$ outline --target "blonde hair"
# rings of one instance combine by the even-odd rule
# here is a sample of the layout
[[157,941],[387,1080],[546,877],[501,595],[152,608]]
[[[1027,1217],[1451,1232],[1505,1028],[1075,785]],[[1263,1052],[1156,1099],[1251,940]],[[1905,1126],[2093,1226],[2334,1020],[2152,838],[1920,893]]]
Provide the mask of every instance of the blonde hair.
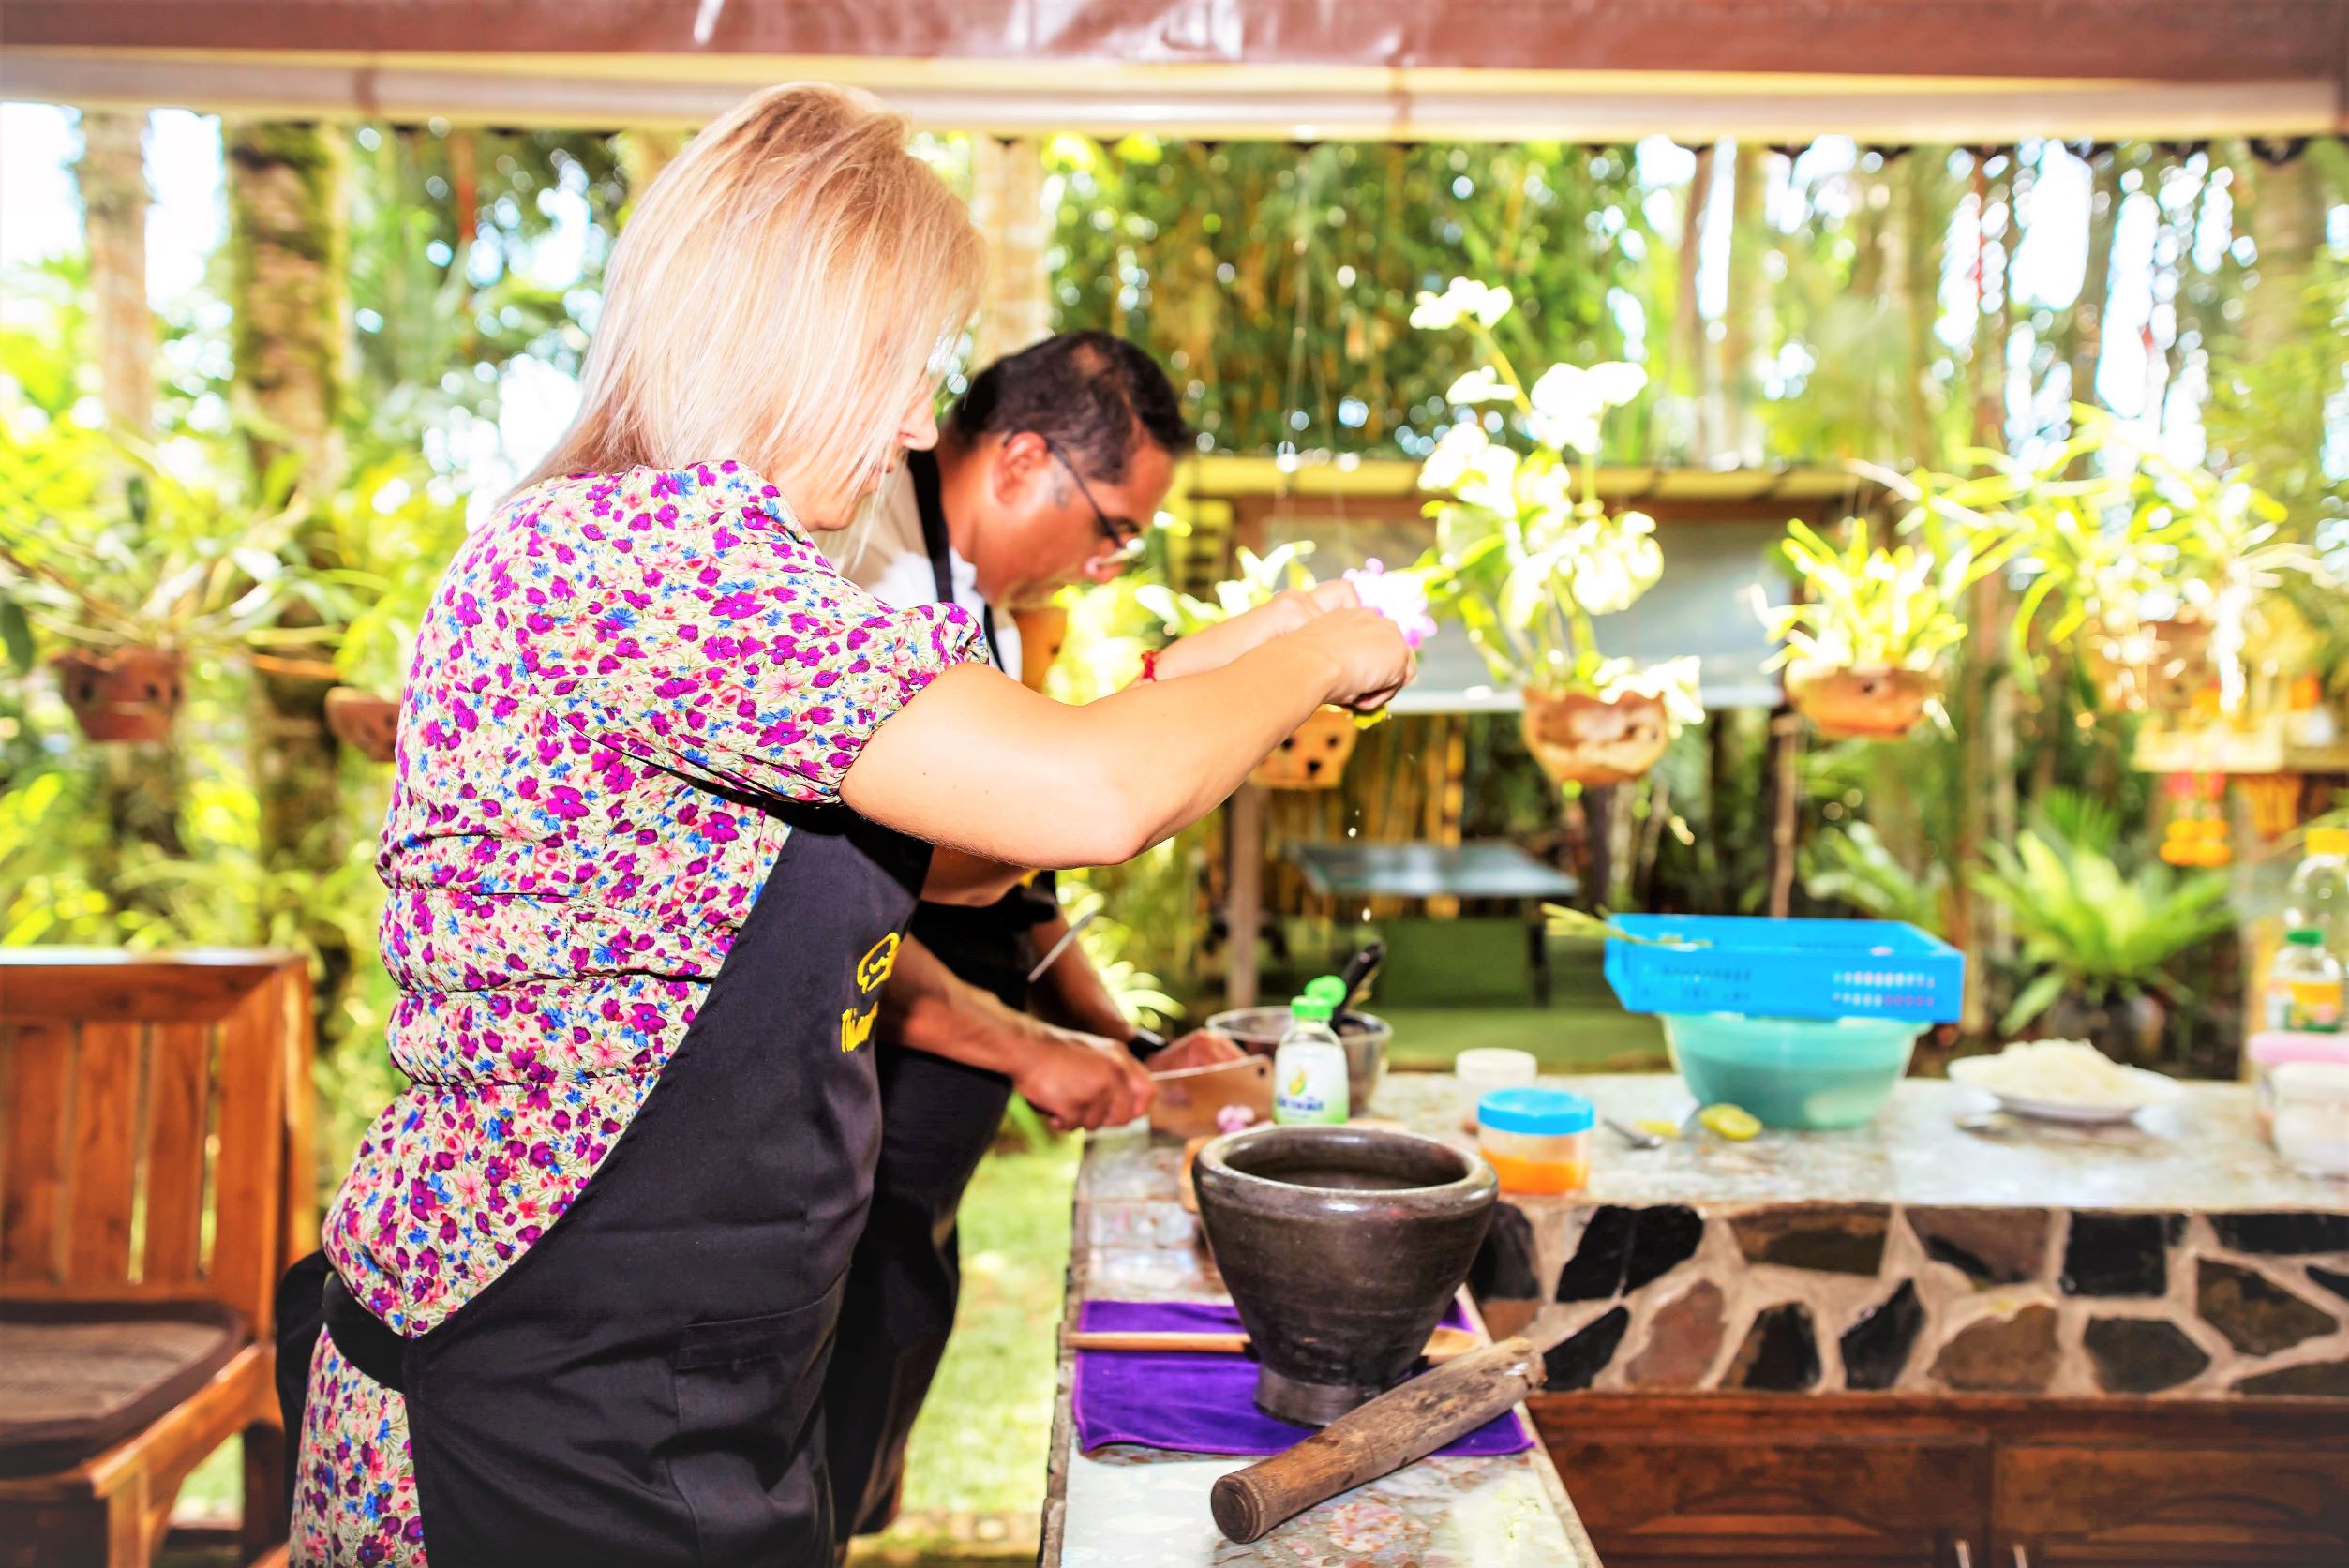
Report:
[[984,251],[962,201],[907,148],[908,124],[862,91],[802,82],[761,91],[696,136],[639,201],[607,266],[601,321],[584,369],[580,413],[522,488],[560,475],[735,459],[753,467],[800,507],[844,504],[889,456],[899,420],[944,365],[979,299]]

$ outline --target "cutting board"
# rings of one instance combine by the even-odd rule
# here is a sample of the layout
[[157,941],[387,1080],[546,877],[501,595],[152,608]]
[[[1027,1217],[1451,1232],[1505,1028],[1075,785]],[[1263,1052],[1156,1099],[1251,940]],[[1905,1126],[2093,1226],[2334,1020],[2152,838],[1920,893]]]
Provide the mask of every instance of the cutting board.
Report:
[[1252,1056],[1235,1061],[1151,1074],[1158,1092],[1148,1116],[1153,1132],[1186,1140],[1218,1133],[1217,1116],[1225,1107],[1237,1105],[1249,1111],[1255,1122],[1269,1121],[1272,1110],[1272,1061]]

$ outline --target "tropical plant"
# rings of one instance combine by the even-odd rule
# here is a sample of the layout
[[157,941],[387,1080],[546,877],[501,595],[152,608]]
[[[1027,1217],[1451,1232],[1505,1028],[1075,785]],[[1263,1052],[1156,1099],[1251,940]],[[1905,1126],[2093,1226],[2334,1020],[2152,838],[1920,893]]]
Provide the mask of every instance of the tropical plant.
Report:
[[2208,625],[2225,707],[2237,706],[2242,690],[2242,647],[2259,620],[2261,598],[2293,576],[2312,577],[2322,573],[2315,552],[2282,534],[2283,509],[2241,475],[2224,476],[2168,458],[2130,433],[2112,413],[2084,405],[2072,409],[2073,434],[2035,463],[1979,449],[1965,455],[1980,471],[1970,474],[1895,473],[1869,466],[1861,470],[1915,503],[1911,515],[1955,531],[1981,559],[2014,562],[2027,576],[2009,629],[2012,670],[2022,690],[2036,694],[2035,636],[2059,646],[2090,630],[2128,645],[2149,620],[2188,620]]
[[[1411,322],[1423,330],[1462,329],[1478,347],[1485,362],[1452,383],[1446,402],[1472,411],[1448,428],[1422,467],[1420,485],[1451,497],[1426,508],[1439,525],[1433,581],[1437,605],[1458,619],[1497,681],[1548,695],[1583,694],[1606,704],[1636,694],[1661,701],[1671,731],[1703,717],[1696,694],[1697,660],[1682,658],[1646,668],[1599,652],[1593,618],[1626,609],[1657,580],[1663,565],[1651,517],[1636,511],[1608,512],[1596,494],[1597,462],[1606,413],[1635,399],[1646,374],[1633,364],[1554,365],[1528,388],[1504,352],[1493,330],[1513,305],[1509,290],[1456,277],[1443,296],[1422,291]],[[1507,405],[1533,442],[1524,455],[1496,441],[1475,410],[1489,404]],[[1578,482],[1568,451],[1579,458]]]
[[2181,875],[2156,861],[2125,873],[2110,855],[2088,842],[2068,841],[2044,823],[2020,832],[2013,846],[1995,843],[1984,846],[1987,864],[1973,871],[1970,886],[2001,909],[2019,942],[2022,982],[2001,1022],[2007,1032],[2018,1031],[2066,1000],[2092,1012],[2151,996],[2171,1004],[2185,1000],[2185,992],[2165,968],[2189,949],[2232,927],[2224,877],[2204,873]]
[[275,501],[247,509],[223,492],[177,477],[151,448],[56,425],[31,440],[0,437],[0,607],[11,650],[29,664],[35,632],[59,650],[155,647],[186,653],[247,650],[257,647],[321,643],[321,628],[285,629],[277,624],[287,604],[307,601],[330,623],[348,610],[330,581],[304,571],[293,544],[307,506],[287,491],[284,472],[262,486]]
[[1854,821],[1844,827],[1821,831],[1805,849],[1802,862],[1804,889],[1815,900],[1847,904],[1872,918],[1903,921],[1939,937],[1948,933],[1950,880],[1947,867],[1938,862],[1928,863],[1922,874],[1910,871],[1882,840],[1874,827],[1863,821]]
[[1925,671],[1967,636],[1967,623],[1957,611],[1965,590],[1999,568],[2021,544],[2013,536],[1980,555],[1962,539],[1941,556],[1914,545],[1874,545],[1865,518],[1848,520],[1848,541],[1840,550],[1800,519],[1790,521],[1781,552],[1805,591],[1801,601],[1771,607],[1755,592],[1758,611],[1772,635],[1786,643],[1765,667],[1777,668],[1798,659],[1834,668],[1875,667]]
[[346,563],[336,579],[350,586],[355,604],[334,654],[337,673],[346,683],[386,696],[396,695],[406,680],[415,639],[441,576],[467,531],[463,501],[411,460],[395,458],[353,473],[333,501],[331,522],[338,556]]
[[1316,579],[1304,563],[1312,551],[1311,542],[1300,541],[1279,545],[1261,557],[1243,545],[1237,551],[1238,575],[1217,584],[1212,601],[1179,592],[1162,582],[1141,584],[1133,590],[1134,600],[1160,621],[1169,635],[1177,637],[1204,629],[1270,601],[1283,591],[1311,587]]

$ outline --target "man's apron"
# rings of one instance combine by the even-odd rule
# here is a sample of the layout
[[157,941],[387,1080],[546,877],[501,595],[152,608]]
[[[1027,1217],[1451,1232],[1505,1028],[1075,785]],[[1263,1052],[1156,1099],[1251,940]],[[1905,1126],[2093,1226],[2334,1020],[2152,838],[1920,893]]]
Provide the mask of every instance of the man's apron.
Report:
[[503,1274],[427,1334],[403,1338],[371,1317],[332,1275],[325,1287],[327,1330],[349,1361],[405,1396],[425,1547],[435,1568],[509,1568],[513,1565],[830,1564],[834,1547],[820,1392],[879,1148],[879,1096],[871,1035],[881,991],[927,870],[929,847],[837,809],[789,812],[793,829],[700,1008],[637,1114],[567,1212]]
[[[1002,1123],[1012,1087],[1009,1077],[910,1049],[883,1045],[878,1059],[882,1110],[882,1145],[871,1210],[849,1273],[839,1337],[823,1395],[838,1539],[881,1530],[894,1516],[903,1476],[905,1441],[929,1389],[952,1328],[959,1291],[958,1208],[968,1184]],[[910,930],[952,973],[1019,1011],[1028,1006],[1027,974],[1038,957],[1028,933],[1058,912],[1048,873],[984,908],[922,904]],[[931,453],[914,452],[907,460],[938,603],[955,603],[937,466]],[[999,665],[992,611],[982,611],[991,654]]]

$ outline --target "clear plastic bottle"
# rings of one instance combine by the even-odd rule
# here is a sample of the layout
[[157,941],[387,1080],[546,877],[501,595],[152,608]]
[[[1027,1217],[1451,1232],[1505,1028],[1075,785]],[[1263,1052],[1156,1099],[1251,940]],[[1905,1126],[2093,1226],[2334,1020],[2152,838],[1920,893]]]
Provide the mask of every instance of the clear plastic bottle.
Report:
[[2270,970],[2267,993],[2267,1017],[2269,1029],[2309,1033],[2334,1033],[2342,1027],[2343,983],[2342,964],[2325,948],[2322,931],[2304,927],[2291,930]]
[[2321,828],[2308,831],[2304,858],[2290,878],[2283,921],[2289,930],[2319,931],[2321,946],[2339,963],[2349,964],[2349,829]]
[[1345,1051],[1331,1023],[1343,998],[1344,984],[1332,976],[1314,980],[1292,1003],[1292,1023],[1277,1046],[1275,1060],[1274,1122],[1284,1125],[1339,1125],[1349,1117],[1349,1072]]

